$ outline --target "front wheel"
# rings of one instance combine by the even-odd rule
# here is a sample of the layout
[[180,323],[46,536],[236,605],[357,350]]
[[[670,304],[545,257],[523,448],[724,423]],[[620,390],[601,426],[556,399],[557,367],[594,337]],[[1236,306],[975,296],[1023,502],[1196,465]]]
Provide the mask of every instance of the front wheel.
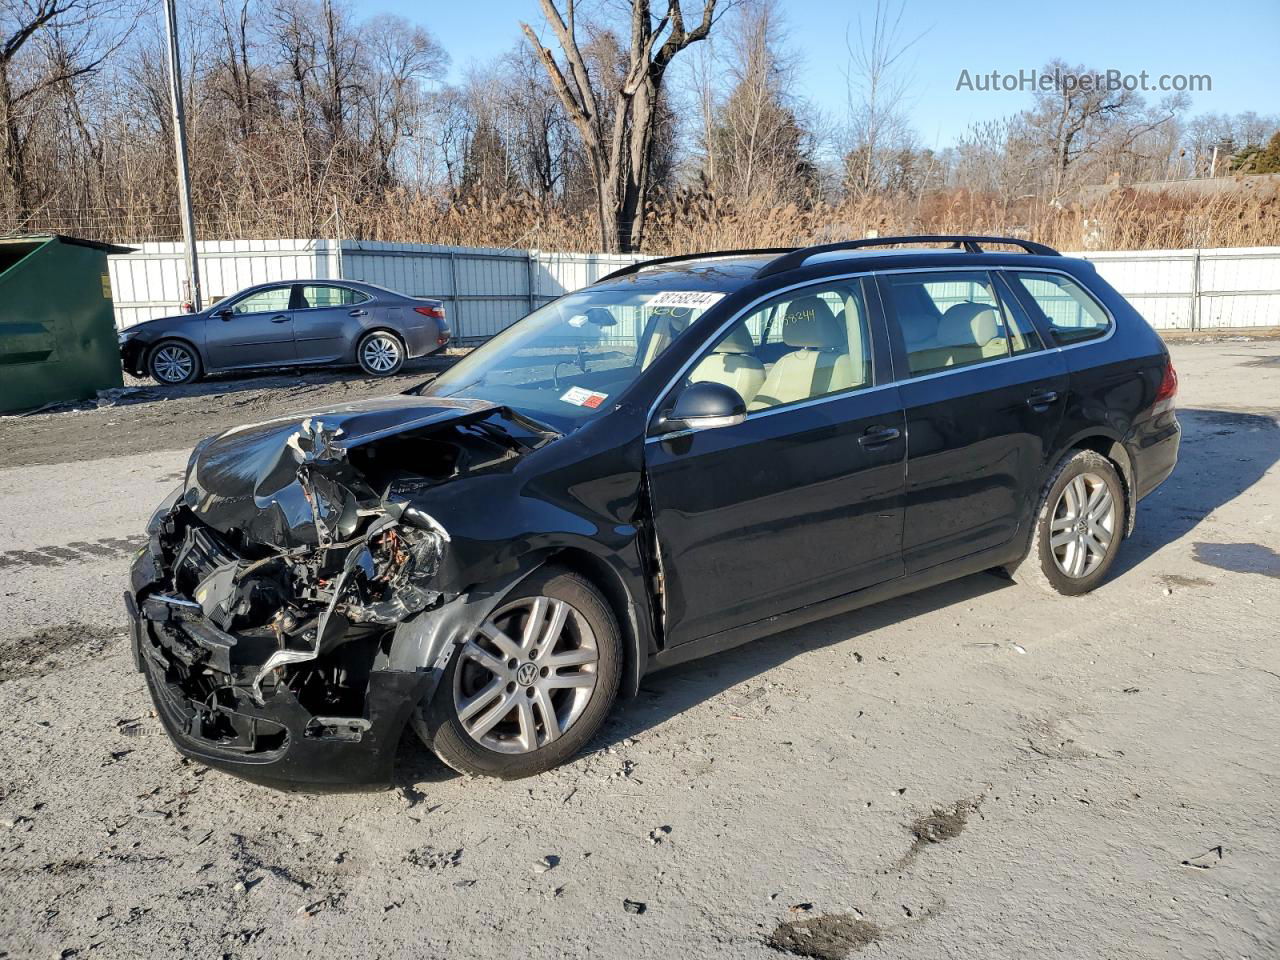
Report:
[[445,764],[463,773],[513,779],[545,772],[572,758],[597,733],[615,700],[621,673],[621,634],[608,604],[594,586],[574,572],[550,569],[531,575],[511,592],[453,657],[430,704],[419,715],[414,727]]
[[388,376],[398,372],[405,362],[405,348],[398,336],[386,331],[374,331],[364,336],[360,341],[357,348],[357,359],[362,369],[367,373],[374,376]]
[[1125,511],[1124,487],[1113,463],[1094,451],[1081,450],[1064,459],[1045,488],[1035,522],[1035,529],[1028,554],[1010,574],[1017,582],[1031,582],[1044,589],[1066,595],[1078,595],[1094,590],[1106,576],[1117,554],[1123,535]]
[[201,371],[200,358],[193,348],[179,341],[171,340],[162,342],[152,349],[148,357],[147,368],[152,378],[158,382],[169,385],[179,385],[193,382],[199,378]]

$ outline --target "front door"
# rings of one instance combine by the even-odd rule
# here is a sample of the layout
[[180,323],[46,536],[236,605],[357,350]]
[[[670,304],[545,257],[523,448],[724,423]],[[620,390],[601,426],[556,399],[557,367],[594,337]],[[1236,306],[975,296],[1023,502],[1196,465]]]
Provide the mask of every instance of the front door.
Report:
[[1067,370],[1059,351],[1046,348],[1017,303],[1000,297],[987,271],[923,271],[883,274],[877,279],[888,317],[907,430],[906,509],[902,543],[904,565],[908,574],[1006,544],[1032,521],[1046,457],[1062,419],[1067,393]]
[[[733,327],[689,369],[688,381],[713,379],[734,387],[745,399],[749,414],[741,424],[690,433],[651,436],[646,444],[646,468],[664,579],[666,642],[676,645],[777,615],[899,576],[905,443],[903,415],[895,386],[885,380],[888,362],[875,362],[882,344],[873,344],[860,280],[826,283],[772,299]],[[767,323],[780,314],[786,351],[769,363],[757,352]]]
[[293,285],[285,284],[257,289],[225,304],[216,305],[205,322],[206,348],[211,365],[216,368],[243,367],[293,363],[297,357],[294,343],[293,316],[290,306]]

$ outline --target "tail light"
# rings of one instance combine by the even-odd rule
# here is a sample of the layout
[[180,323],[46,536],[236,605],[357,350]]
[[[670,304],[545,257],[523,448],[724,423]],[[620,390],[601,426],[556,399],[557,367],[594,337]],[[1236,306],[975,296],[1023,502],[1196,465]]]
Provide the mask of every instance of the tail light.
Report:
[[1171,359],[1167,359],[1165,367],[1162,373],[1162,379],[1155,396],[1153,412],[1160,413],[1173,408],[1178,388],[1178,377]]
[[443,321],[445,318],[445,312],[442,306],[420,306],[413,308],[414,312],[435,319]]

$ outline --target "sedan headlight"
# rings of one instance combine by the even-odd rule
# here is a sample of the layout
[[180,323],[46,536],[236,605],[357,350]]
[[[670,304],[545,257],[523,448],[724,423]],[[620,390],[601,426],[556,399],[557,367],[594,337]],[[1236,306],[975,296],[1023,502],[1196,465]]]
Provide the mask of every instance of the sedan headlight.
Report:
[[118,333],[118,344],[122,345],[129,340],[137,336],[137,331],[127,330]]

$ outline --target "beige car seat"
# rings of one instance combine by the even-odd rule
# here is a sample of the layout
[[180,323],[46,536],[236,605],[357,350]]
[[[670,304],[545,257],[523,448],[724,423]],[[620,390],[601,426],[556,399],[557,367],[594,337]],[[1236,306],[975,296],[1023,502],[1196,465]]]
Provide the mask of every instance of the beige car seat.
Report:
[[728,336],[717,345],[714,350],[695,367],[690,375],[691,382],[716,382],[729,386],[738,392],[747,405],[753,401],[765,380],[764,366],[755,355],[755,343],[746,327],[740,324],[734,327]]
[[1008,354],[1008,347],[996,310],[993,306],[967,301],[955,304],[946,311],[939,322],[934,344],[914,352],[910,360],[913,371],[924,371],[973,363],[986,359],[999,358]]
[[865,375],[862,357],[850,358],[844,329],[827,303],[817,296],[807,296],[788,303],[783,319],[783,342],[794,349],[782,356],[773,366],[748,409],[757,410],[811,398],[861,385]]

